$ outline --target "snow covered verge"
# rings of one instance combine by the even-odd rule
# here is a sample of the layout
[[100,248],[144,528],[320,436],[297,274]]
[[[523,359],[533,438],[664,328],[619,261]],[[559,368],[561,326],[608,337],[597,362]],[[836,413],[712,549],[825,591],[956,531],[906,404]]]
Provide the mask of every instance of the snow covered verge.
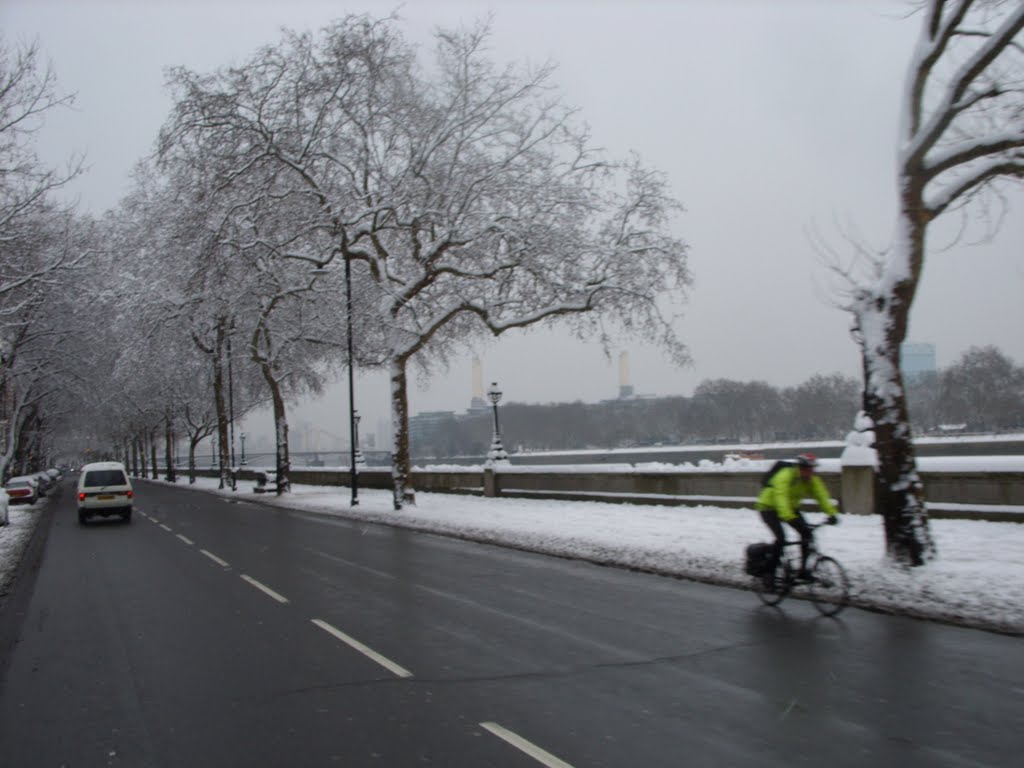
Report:
[[10,505],[9,510],[9,524],[0,528],[0,597],[6,595],[21,559],[40,516],[42,507],[48,501],[44,498],[31,506],[23,505]]
[[[395,513],[389,492],[361,489],[359,507],[350,507],[350,489],[298,485],[284,498],[252,493],[252,483],[240,483],[237,491],[217,490],[217,480],[200,478],[193,487],[181,482],[177,485],[272,506],[339,516],[355,520],[385,524],[537,552],[741,588],[749,587],[749,578],[742,572],[742,554],[747,543],[769,540],[767,530],[754,510],[713,507],[673,507],[587,502],[491,498],[417,492],[417,504]],[[957,520],[932,520],[939,558],[921,569],[902,570],[884,559],[884,534],[878,517],[843,516],[841,526],[819,529],[818,543],[824,552],[837,558],[851,575],[853,603],[861,607],[1024,636],[1024,524]],[[0,529],[0,595],[16,567],[39,514],[38,508],[11,507],[11,525]],[[145,484],[153,481],[139,481],[139,508],[145,510]]]

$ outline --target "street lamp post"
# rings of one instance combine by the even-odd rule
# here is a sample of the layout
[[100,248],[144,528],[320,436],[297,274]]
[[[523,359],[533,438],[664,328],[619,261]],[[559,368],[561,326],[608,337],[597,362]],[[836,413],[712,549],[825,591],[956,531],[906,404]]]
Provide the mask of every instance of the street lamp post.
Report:
[[247,464],[245,453],[245,443],[246,435],[243,430],[240,434],[241,449],[240,464],[242,466],[246,466]]
[[[230,463],[231,485],[232,490],[237,490],[237,476],[235,458],[234,410],[233,395],[233,372],[231,340],[231,334],[229,334],[227,340],[228,372],[228,380],[229,435],[230,449]],[[234,320],[232,320],[231,332],[233,333],[234,329]]]
[[487,456],[486,466],[492,466],[497,463],[509,463],[508,456],[502,444],[498,415],[498,404],[503,394],[498,387],[496,382],[492,382],[487,391],[487,396],[492,404],[493,412],[494,429],[491,446]]
[[357,415],[355,410],[354,387],[354,372],[352,291],[351,278],[351,260],[345,257],[345,266],[346,307],[347,323],[347,346],[348,368],[349,398],[350,438],[351,506],[358,506],[358,476],[356,459],[357,447]]
[[[357,415],[355,409],[354,384],[354,368],[353,317],[351,273],[351,260],[346,256],[344,260],[345,268],[346,315],[347,327],[347,354],[349,397],[350,464],[351,506],[358,505],[357,448]],[[316,274],[326,274],[325,266],[321,264],[312,272]]]

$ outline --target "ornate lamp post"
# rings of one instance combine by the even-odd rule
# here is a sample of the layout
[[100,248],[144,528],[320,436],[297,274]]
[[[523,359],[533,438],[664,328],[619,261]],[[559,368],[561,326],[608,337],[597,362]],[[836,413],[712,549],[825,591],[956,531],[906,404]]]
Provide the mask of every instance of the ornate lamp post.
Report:
[[493,411],[494,428],[491,446],[487,456],[486,466],[492,466],[497,463],[509,463],[508,456],[502,444],[498,415],[498,404],[503,394],[496,382],[492,382],[486,393],[492,405]]

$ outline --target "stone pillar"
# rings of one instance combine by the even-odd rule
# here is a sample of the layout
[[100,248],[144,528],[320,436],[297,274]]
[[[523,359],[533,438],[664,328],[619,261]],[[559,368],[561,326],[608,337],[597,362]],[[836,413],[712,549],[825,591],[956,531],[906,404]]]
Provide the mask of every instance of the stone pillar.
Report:
[[484,472],[484,478],[483,485],[485,497],[494,497],[498,495],[498,489],[496,481],[495,473],[492,467],[485,467]]
[[871,515],[876,512],[876,478],[873,466],[843,465],[841,473],[841,509],[844,514]]

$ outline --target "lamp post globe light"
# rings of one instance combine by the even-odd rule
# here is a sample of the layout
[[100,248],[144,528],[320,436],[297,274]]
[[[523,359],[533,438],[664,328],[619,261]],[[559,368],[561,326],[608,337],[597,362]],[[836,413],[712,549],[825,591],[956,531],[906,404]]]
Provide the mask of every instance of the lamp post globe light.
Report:
[[492,382],[486,393],[492,405],[493,411],[493,422],[494,420],[492,443],[487,455],[486,466],[493,466],[496,464],[505,464],[509,463],[508,456],[502,444],[498,415],[498,404],[503,394],[496,382]]

